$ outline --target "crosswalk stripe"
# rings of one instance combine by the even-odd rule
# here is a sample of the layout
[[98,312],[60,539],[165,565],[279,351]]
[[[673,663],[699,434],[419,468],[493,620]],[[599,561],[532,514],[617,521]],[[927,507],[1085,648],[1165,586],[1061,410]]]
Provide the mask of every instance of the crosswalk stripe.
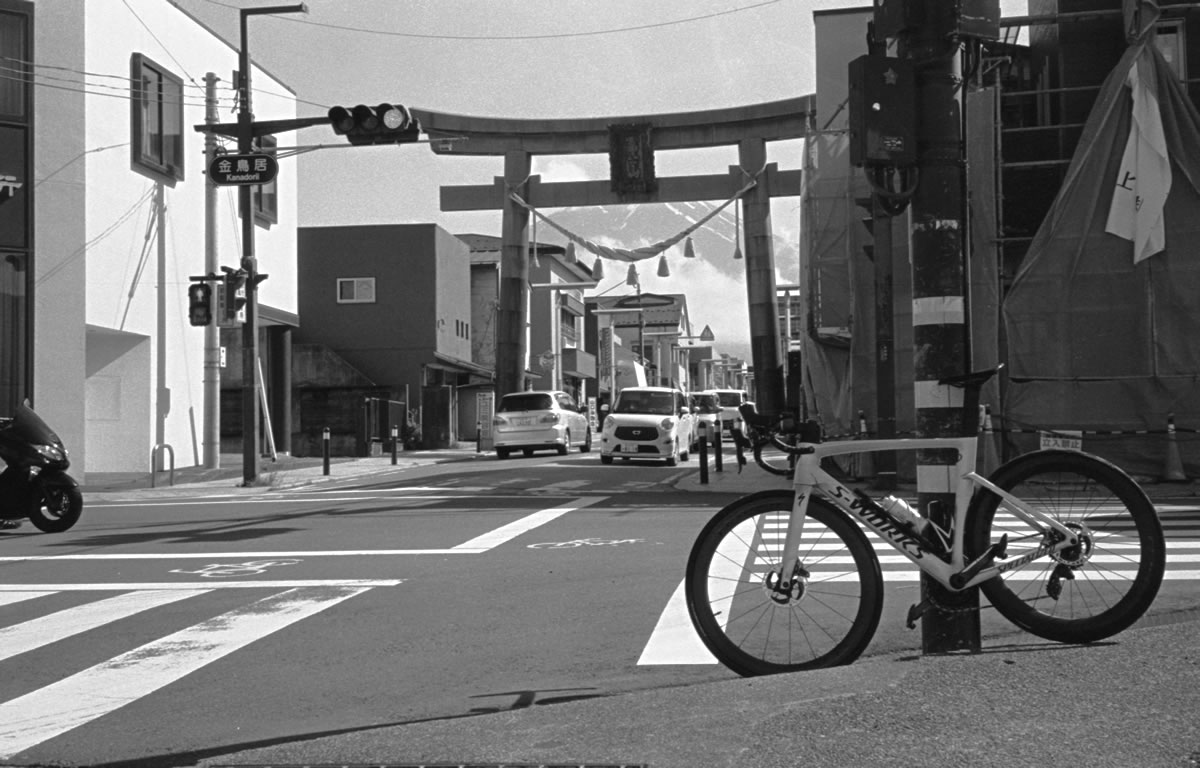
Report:
[[0,591],[0,606],[4,606],[47,595],[53,593],[45,591],[30,591],[26,588],[22,587],[8,591]]
[[92,602],[0,629],[0,661],[149,609],[206,593],[209,590],[174,590],[170,591],[143,591],[131,592]]
[[27,694],[0,704],[0,759],[5,759],[98,718],[153,692],[259,639],[365,591],[366,587],[331,587],[287,590],[213,618],[147,644]]

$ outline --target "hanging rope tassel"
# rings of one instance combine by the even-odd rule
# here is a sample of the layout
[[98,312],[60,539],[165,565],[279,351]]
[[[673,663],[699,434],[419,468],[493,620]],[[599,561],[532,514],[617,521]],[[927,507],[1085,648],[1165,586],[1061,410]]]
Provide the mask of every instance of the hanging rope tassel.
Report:
[[658,266],[657,275],[660,277],[670,277],[670,271],[664,254],[660,256],[660,261]]
[[685,258],[695,258],[696,255],[694,249],[692,238],[690,236],[686,238],[684,253]]

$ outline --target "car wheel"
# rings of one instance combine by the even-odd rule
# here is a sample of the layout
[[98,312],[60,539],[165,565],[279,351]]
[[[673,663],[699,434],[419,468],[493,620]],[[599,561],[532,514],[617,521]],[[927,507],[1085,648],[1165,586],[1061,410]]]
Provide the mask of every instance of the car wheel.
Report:
[[556,447],[557,453],[560,455],[567,455],[571,447],[571,434],[569,430],[564,435],[564,442]]
[[671,453],[666,459],[667,466],[677,466],[679,459],[679,447],[677,442],[672,445]]
[[534,453],[534,449],[525,448],[527,449],[522,449],[523,456],[527,457],[531,457]]
[[585,432],[585,439],[584,444],[580,448],[580,453],[587,453],[591,451],[592,447],[592,434],[590,429]]
[[505,448],[497,448],[496,450],[498,460],[506,460],[509,456],[509,450]]
[[611,465],[613,462],[613,457],[610,455],[603,455],[603,453],[600,457],[601,463],[605,465]]

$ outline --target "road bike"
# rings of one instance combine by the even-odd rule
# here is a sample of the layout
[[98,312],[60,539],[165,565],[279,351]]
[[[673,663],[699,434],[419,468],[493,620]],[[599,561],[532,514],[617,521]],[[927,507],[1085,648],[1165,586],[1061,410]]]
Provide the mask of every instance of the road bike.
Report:
[[[1070,450],[1040,450],[1012,459],[986,478],[976,473],[977,436],[821,442],[815,422],[790,426],[786,419],[774,423],[751,412],[745,415],[794,466],[792,488],[760,491],[726,505],[706,525],[691,549],[684,587],[690,617],[702,641],[718,660],[744,677],[850,664],[867,648],[881,619],[884,579],[880,559],[864,531],[870,531],[902,556],[887,561],[909,562],[952,593],[978,587],[1000,614],[1027,632],[1057,642],[1089,643],[1114,635],[1135,623],[1155,600],[1165,569],[1165,541],[1157,512],[1143,490],[1119,467],[1091,454]],[[955,508],[947,530],[892,499],[882,501],[848,487],[821,467],[822,459],[856,452],[948,450],[958,452],[954,466],[918,467],[919,480],[939,476],[944,487],[930,490],[954,494]],[[979,384],[994,370],[939,381],[973,390],[976,403]],[[928,598],[909,609],[909,628],[924,611],[947,609]]]

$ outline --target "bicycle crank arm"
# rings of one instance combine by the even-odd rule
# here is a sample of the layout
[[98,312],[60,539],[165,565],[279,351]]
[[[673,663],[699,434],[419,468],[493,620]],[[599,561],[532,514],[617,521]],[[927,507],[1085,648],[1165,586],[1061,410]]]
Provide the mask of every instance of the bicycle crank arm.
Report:
[[958,573],[951,575],[950,580],[950,585],[953,589],[961,590],[984,569],[992,565],[997,558],[1002,560],[1007,559],[1008,534],[1004,534],[999,541],[993,544],[978,558]]

